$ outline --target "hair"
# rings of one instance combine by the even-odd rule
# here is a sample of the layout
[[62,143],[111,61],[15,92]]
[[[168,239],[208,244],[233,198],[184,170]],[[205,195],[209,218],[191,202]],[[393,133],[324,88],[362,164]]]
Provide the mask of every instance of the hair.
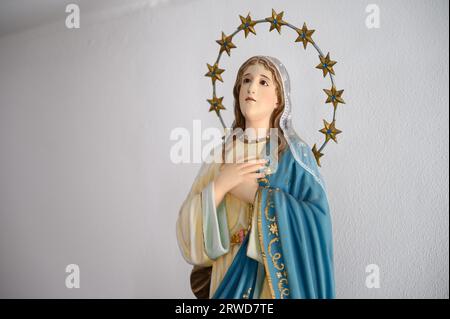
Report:
[[[245,118],[241,111],[239,99],[239,95],[242,83],[242,79],[245,71],[248,67],[257,63],[261,64],[269,71],[270,71],[274,80],[276,92],[279,104],[272,112],[269,124],[269,128],[276,128],[280,131],[282,131],[280,124],[280,119],[285,107],[284,93],[281,76],[273,63],[268,59],[262,56],[253,56],[243,63],[239,69],[237,75],[233,90],[234,100],[234,108],[235,120],[232,127],[233,133],[235,129],[240,128],[245,131],[246,127]],[[287,144],[283,134],[278,134],[278,158],[281,154],[286,148]]]

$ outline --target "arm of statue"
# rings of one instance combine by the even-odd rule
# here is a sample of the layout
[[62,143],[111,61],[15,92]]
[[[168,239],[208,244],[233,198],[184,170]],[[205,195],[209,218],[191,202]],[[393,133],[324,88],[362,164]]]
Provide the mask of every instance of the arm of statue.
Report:
[[203,266],[210,266],[214,260],[227,252],[229,248],[229,238],[225,204],[224,203],[224,195],[240,183],[244,183],[249,180],[261,177],[262,175],[254,172],[260,168],[263,164],[256,161],[239,164],[224,164],[214,179],[212,169],[206,173],[200,174],[191,191],[180,210],[177,222],[177,236],[179,245],[182,253],[186,261],[194,265]]

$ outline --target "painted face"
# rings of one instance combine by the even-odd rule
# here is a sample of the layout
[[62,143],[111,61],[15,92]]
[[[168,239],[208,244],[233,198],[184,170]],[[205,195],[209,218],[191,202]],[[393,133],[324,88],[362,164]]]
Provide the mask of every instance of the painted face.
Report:
[[278,100],[276,92],[276,83],[273,78],[271,72],[265,68],[262,64],[257,63],[247,67],[244,73],[239,94],[239,102],[241,111],[246,120],[255,123],[269,123],[272,112],[278,105]]

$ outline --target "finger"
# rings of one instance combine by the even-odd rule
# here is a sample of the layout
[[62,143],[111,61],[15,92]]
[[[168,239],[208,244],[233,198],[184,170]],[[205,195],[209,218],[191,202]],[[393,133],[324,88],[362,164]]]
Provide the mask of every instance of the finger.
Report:
[[266,166],[263,164],[254,164],[247,166],[240,169],[240,173],[243,174],[252,173],[250,172],[255,172],[260,169],[264,168]]
[[236,163],[245,163],[253,161],[258,159],[258,157],[254,156],[250,156],[246,157],[244,156],[240,156],[240,157],[236,159]]
[[266,164],[263,162],[252,162],[254,163],[250,163],[243,165],[245,164],[242,164],[237,167],[239,171],[243,171],[248,172],[248,169],[252,170],[253,169],[256,167],[257,169],[265,167]]
[[251,160],[251,161],[240,164],[241,168],[243,168],[247,166],[249,166],[257,164],[263,164],[267,163],[267,160],[265,159],[257,159],[255,160]]
[[244,178],[247,179],[247,178],[250,179],[255,180],[259,178],[262,178],[266,176],[265,173],[249,173],[247,174],[246,174]]

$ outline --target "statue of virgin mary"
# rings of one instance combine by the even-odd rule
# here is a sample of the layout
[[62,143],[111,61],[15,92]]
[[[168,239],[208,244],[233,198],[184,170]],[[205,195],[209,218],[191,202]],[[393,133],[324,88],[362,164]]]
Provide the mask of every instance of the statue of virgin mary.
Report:
[[[179,212],[176,227],[177,240],[183,257],[190,264],[194,266],[191,275],[191,287],[197,298],[276,299],[335,298],[332,227],[326,187],[311,149],[297,134],[292,126],[291,115],[290,81],[286,68],[278,59],[267,56],[255,56],[245,61],[238,71],[233,91],[235,119],[232,128],[237,134],[230,135],[221,146],[224,163],[204,162]],[[253,154],[266,161],[263,165],[255,162],[234,163],[233,155],[242,154]],[[263,136],[246,134],[250,128],[265,129]],[[277,139],[269,138],[268,132],[274,129],[279,132]]]

